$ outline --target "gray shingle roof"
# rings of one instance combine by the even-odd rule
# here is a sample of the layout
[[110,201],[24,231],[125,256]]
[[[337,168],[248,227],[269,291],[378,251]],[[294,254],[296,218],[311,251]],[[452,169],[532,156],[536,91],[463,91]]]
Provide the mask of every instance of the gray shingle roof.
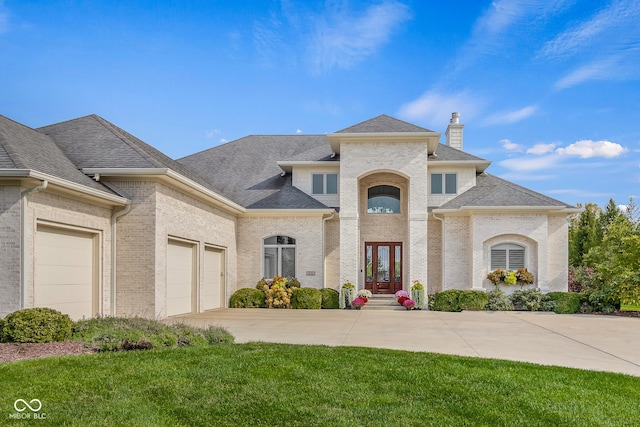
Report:
[[295,209],[326,208],[328,207],[291,186],[290,176],[282,177],[278,161],[293,159],[317,160],[317,156],[323,156],[330,151],[325,135],[255,135],[246,137],[179,159],[179,163],[201,175],[206,177],[210,184],[216,187],[221,194],[245,207],[258,208]]
[[0,115],[0,145],[2,149],[0,153],[0,167],[14,169],[28,169],[43,173],[110,194],[115,193],[83,174],[77,168],[64,154],[60,148],[47,136],[33,129]]
[[435,152],[436,156],[430,157],[428,162],[449,161],[480,161],[485,162],[486,160],[463,151],[450,147],[445,144],[439,143]]
[[68,121],[39,128],[39,131],[51,137],[70,160],[76,164],[79,169],[90,168],[168,168],[202,185],[210,187],[208,181],[148,144],[106,120],[96,115],[90,115]]
[[408,132],[433,132],[431,130],[417,126],[383,114],[374,118],[365,121],[338,131],[335,133],[385,133]]
[[476,178],[476,186],[463,193],[457,197],[441,206],[437,209],[458,209],[466,206],[479,207],[505,207],[520,206],[543,207],[573,207],[562,202],[513,183],[489,174],[479,174]]

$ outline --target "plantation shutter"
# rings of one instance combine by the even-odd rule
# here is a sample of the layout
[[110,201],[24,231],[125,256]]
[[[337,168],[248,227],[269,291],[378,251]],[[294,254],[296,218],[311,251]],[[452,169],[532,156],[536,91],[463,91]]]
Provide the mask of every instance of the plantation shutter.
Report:
[[500,244],[491,248],[491,255],[490,266],[491,270],[499,269],[508,270],[517,270],[521,268],[525,268],[525,249],[521,246],[513,244]]
[[507,268],[507,249],[491,249],[491,270],[501,269],[506,270]]
[[509,265],[508,266],[509,270],[516,270],[525,267],[524,254],[524,249],[510,249],[508,257],[509,261]]

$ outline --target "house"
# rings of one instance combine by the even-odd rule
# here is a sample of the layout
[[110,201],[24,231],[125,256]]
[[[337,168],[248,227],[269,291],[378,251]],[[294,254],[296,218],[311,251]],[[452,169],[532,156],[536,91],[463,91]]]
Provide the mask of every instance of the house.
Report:
[[49,306],[79,318],[110,314],[165,317],[225,307],[235,289],[254,286],[261,277],[296,276],[305,287],[335,287],[348,280],[377,294],[390,294],[409,287],[415,279],[427,284],[429,294],[447,289],[489,289],[494,286],[485,278],[490,270],[528,268],[542,292],[567,290],[567,216],[577,211],[574,207],[486,173],[490,162],[463,151],[463,126],[454,112],[441,144],[441,133],[382,115],[328,135],[252,135],[176,160],[172,159],[99,116],[91,115],[34,130],[0,115],[0,317],[24,307]]

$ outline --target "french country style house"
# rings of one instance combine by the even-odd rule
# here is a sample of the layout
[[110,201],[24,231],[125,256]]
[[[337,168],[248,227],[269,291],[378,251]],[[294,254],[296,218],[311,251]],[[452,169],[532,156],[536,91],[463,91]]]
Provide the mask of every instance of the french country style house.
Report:
[[252,135],[176,160],[170,157],[95,114],[34,130],[0,115],[0,317],[22,308],[44,306],[55,308],[76,319],[98,315],[136,315],[159,318],[226,307],[234,290],[254,286],[261,277],[296,276],[305,287],[338,289],[347,280],[376,294],[391,294],[410,287],[412,279],[427,284],[429,294],[448,289],[493,289],[493,284],[485,278],[491,270],[527,268],[536,277],[533,285],[545,292],[567,290],[567,217],[578,209],[487,173],[490,162],[463,151],[463,126],[454,112],[441,143],[441,133],[382,115],[328,135]]

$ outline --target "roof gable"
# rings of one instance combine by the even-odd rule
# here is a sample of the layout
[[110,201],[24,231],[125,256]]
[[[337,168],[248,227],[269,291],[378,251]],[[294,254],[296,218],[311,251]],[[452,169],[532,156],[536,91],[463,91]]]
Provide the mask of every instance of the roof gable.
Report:
[[476,185],[472,188],[439,207],[436,209],[459,209],[465,207],[495,207],[499,208],[519,206],[517,207],[560,207],[573,208],[570,205],[542,194],[489,174],[483,173],[476,176]]
[[112,192],[79,171],[75,165],[68,159],[59,147],[47,136],[33,129],[0,115],[0,154],[0,167],[11,169],[22,169],[33,170],[111,194]]
[[335,133],[391,133],[414,132],[434,132],[430,130],[383,114],[373,118],[354,125],[338,131]]

